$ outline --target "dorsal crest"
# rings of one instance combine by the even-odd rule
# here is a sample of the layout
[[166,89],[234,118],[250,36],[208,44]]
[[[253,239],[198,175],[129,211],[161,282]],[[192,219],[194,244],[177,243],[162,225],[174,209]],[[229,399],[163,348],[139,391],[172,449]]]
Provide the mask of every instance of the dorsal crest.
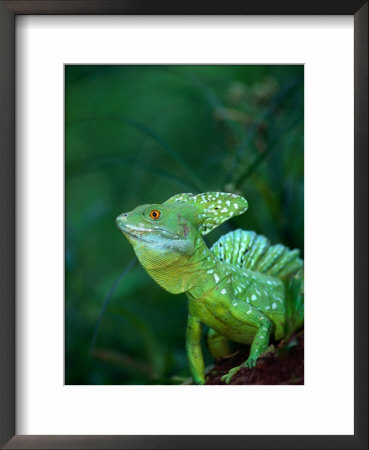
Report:
[[194,195],[190,193],[184,193],[175,195],[163,204],[178,203],[188,204],[197,208],[198,212],[198,229],[201,234],[205,235],[224,222],[235,216],[242,214],[247,210],[248,206],[246,199],[241,196],[235,194],[220,192],[208,192],[200,194]]

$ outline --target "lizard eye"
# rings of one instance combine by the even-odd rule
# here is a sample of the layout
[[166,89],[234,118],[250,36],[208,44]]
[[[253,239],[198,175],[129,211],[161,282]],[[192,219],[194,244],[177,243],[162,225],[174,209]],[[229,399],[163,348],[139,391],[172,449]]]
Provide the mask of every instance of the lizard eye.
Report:
[[151,218],[155,220],[159,218],[161,214],[159,210],[152,210],[149,215]]

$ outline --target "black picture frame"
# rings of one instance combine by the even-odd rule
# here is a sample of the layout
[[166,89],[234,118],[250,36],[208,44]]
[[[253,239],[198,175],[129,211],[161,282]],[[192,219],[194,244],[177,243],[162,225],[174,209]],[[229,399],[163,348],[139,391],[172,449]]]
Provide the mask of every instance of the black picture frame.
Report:
[[[186,449],[224,448],[233,449],[249,448],[262,449],[308,449],[312,448],[331,449],[368,449],[368,213],[368,1],[362,0],[157,0],[25,0],[0,1],[0,256],[0,445],[7,449],[126,449],[130,448],[151,449],[157,448]],[[355,185],[354,214],[355,312],[354,435],[344,436],[244,436],[135,436],[131,435],[119,436],[55,436],[15,435],[15,374],[15,298],[16,290],[15,267],[15,162],[15,17],[21,14],[124,14],[167,15],[171,14],[204,15],[309,15],[354,15],[354,61],[355,67],[354,112],[355,118],[354,143]]]

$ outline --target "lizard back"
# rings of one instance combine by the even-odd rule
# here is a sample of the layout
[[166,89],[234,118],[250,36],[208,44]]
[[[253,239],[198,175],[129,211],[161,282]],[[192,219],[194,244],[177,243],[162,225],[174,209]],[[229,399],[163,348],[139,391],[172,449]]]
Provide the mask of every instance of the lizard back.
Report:
[[287,247],[281,244],[271,245],[269,240],[265,236],[259,235],[252,231],[238,229],[222,236],[210,249],[217,258],[239,268],[251,269],[251,270],[279,278],[283,278],[296,273],[303,267],[303,262],[299,257],[299,250],[291,250]]

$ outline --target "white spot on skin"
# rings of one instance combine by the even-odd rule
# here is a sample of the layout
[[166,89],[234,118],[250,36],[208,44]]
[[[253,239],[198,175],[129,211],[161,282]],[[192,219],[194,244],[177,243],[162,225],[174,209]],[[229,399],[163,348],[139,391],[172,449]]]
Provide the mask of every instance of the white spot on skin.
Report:
[[208,270],[207,273],[209,274],[213,273],[214,270],[212,269],[210,270]]
[[272,307],[273,310],[277,308],[277,304],[275,302],[274,304],[273,302]]
[[227,293],[226,289],[222,289],[221,292],[222,296],[223,295]]
[[236,202],[234,205],[235,209],[238,209],[238,204]]
[[231,204],[229,200],[227,200],[226,203],[227,206],[230,206]]
[[234,305],[232,306],[237,306],[239,304],[236,302],[232,304]]
[[220,200],[218,200],[217,203],[220,204],[223,202]]
[[226,208],[224,208],[220,211],[223,213],[224,212],[228,212],[228,209]]
[[273,283],[272,282],[268,280],[267,283],[267,284],[272,285]]
[[251,300],[254,301],[257,299],[256,295],[253,294],[251,297]]
[[270,309],[270,306],[266,306],[265,309],[268,310]]
[[214,274],[214,278],[217,284],[219,281],[219,276],[216,274]]
[[247,311],[247,314],[251,314],[252,312],[251,308],[250,310]]

